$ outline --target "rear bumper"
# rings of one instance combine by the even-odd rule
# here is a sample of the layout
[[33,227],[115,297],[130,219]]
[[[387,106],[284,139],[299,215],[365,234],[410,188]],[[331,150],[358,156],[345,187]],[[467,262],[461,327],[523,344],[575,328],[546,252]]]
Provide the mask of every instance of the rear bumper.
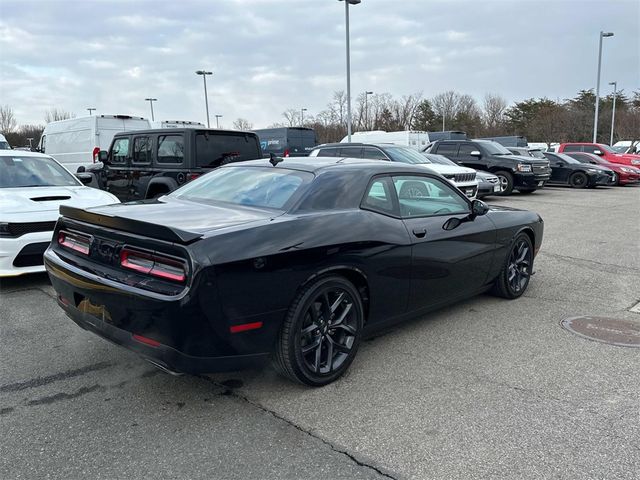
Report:
[[269,358],[269,353],[210,357],[188,355],[173,348],[162,344],[152,346],[135,339],[132,333],[118,328],[111,325],[93,315],[66,304],[59,298],[58,303],[70,319],[82,328],[127,349],[132,351],[151,363],[171,373],[188,373],[192,374],[231,371],[263,365]]
[[[83,270],[61,258],[53,249],[47,249],[44,258],[45,266],[57,295],[59,305],[72,320],[81,327],[134,352],[151,362],[171,372],[178,373],[208,373],[240,369],[264,363],[269,356],[283,313],[278,311],[243,319],[227,319],[221,312],[216,290],[208,287],[209,283],[203,276],[181,295],[167,296],[144,291]],[[260,321],[263,328],[233,334],[230,326]]]

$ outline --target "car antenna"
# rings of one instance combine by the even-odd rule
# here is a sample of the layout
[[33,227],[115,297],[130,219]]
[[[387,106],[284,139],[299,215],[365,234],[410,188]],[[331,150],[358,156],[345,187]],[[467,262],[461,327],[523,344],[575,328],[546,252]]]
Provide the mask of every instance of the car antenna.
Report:
[[281,157],[276,156],[274,153],[270,153],[270,162],[274,167],[278,165],[277,164],[283,161],[284,159]]

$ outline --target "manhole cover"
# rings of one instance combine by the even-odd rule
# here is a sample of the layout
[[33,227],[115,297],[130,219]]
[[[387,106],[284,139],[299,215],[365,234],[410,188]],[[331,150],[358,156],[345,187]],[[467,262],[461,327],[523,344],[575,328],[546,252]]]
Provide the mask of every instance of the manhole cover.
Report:
[[579,317],[572,317],[562,320],[561,324],[563,328],[587,339],[619,346],[634,347],[640,347],[640,322],[603,317],[581,316]]

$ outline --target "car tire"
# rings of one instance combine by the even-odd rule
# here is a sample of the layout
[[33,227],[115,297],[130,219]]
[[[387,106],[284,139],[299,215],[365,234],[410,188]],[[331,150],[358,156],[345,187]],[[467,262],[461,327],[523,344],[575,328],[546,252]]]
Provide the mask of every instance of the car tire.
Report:
[[495,281],[492,291],[494,295],[509,299],[519,298],[527,289],[533,270],[533,247],[530,237],[525,233],[520,233],[513,241],[510,248],[502,269]]
[[514,183],[513,182],[513,176],[510,172],[504,171],[498,171],[493,173],[499,178],[500,191],[495,194],[501,196],[506,196],[511,194],[513,190]]
[[588,186],[588,178],[586,174],[582,172],[574,172],[569,178],[569,185],[573,188],[584,188]]
[[538,189],[533,188],[535,189],[518,189],[518,191],[522,194],[529,194],[534,192]]
[[343,375],[355,357],[361,340],[364,321],[364,311],[360,295],[352,283],[340,276],[328,275],[318,279],[303,288],[291,305],[281,327],[274,354],[274,366],[279,373],[293,381],[316,387],[327,385]]

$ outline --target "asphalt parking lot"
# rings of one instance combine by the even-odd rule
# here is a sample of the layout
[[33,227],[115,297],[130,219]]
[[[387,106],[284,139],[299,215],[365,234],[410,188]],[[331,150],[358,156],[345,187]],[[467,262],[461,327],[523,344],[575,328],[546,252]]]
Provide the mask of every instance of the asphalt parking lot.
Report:
[[559,327],[562,319],[582,314],[640,321],[640,314],[628,310],[640,300],[640,187],[586,189],[550,188],[525,196],[490,199],[489,203],[533,209],[545,219],[545,239],[536,263],[537,272],[524,297],[512,302],[483,295],[413,321],[365,342],[346,377],[320,390],[301,387],[278,377],[271,368],[201,377],[166,375],[128,352],[76,327],[56,305],[46,274],[1,281],[0,291],[0,478],[355,478],[640,478],[640,349],[588,341]]

